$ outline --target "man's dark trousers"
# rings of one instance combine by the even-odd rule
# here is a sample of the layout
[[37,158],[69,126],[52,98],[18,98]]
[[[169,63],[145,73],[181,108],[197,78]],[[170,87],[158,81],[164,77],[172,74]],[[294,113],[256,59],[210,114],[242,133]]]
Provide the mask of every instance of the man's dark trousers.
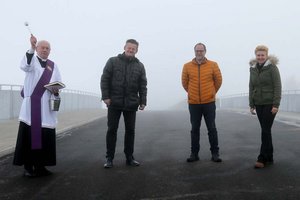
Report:
[[212,155],[219,155],[218,138],[216,126],[215,124],[216,110],[215,102],[210,102],[212,103],[202,104],[189,104],[190,120],[192,126],[191,135],[191,150],[192,154],[198,155],[200,148],[200,129],[202,116],[203,116],[207,127],[210,146],[210,148]]
[[112,108],[108,108],[108,116],[107,114],[108,122],[108,128],[106,137],[106,141],[107,153],[106,157],[112,159],[114,158],[116,145],[117,137],[117,132],[120,118],[122,113],[123,113],[124,120],[125,124],[125,131],[124,148],[124,152],[126,156],[127,159],[130,159],[133,154],[134,150],[135,127],[136,115],[136,111],[128,111],[120,110]]

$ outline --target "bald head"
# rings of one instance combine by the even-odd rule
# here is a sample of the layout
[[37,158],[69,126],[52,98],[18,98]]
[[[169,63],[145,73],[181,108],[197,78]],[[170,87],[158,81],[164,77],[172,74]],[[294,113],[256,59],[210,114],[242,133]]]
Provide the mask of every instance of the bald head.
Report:
[[47,59],[50,53],[51,47],[50,48],[50,44],[49,42],[45,40],[42,40],[37,42],[36,50],[39,57],[43,59]]

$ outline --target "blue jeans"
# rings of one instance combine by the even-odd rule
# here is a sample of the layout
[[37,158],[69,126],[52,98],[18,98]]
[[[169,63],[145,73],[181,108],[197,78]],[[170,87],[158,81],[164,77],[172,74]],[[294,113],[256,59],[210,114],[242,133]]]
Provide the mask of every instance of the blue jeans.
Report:
[[271,114],[272,106],[273,105],[255,105],[256,109],[257,117],[258,117],[261,128],[261,144],[260,153],[258,157],[258,161],[263,162],[272,162],[273,160],[273,148],[271,130],[274,120],[276,115]]
[[215,102],[211,102],[213,103],[201,104],[189,104],[190,120],[192,126],[191,135],[191,153],[197,155],[198,155],[200,148],[200,129],[202,116],[203,116],[205,121],[208,132],[209,141],[210,145],[210,150],[213,156],[214,155],[219,155],[218,138],[217,131],[215,123],[216,111],[216,107]]
[[107,122],[108,128],[106,138],[106,144],[107,150],[106,157],[109,158],[113,159],[114,157],[116,145],[117,137],[117,132],[120,118],[122,113],[123,113],[124,120],[125,124],[125,131],[124,148],[124,152],[126,156],[126,158],[130,158],[133,154],[134,150],[135,126],[136,118],[136,111],[126,111],[109,108],[108,109],[108,116],[107,114],[108,124]]

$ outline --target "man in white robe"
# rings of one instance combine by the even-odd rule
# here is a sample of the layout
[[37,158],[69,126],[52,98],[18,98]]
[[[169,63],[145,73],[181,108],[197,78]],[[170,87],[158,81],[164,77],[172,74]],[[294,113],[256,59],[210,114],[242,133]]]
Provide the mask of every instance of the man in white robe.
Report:
[[[26,75],[22,92],[23,100],[20,112],[19,119],[20,122],[13,164],[16,165],[24,165],[24,176],[30,177],[50,175],[52,173],[44,167],[56,165],[56,138],[57,112],[50,109],[50,103],[49,101],[52,96],[58,96],[58,88],[51,91],[45,89],[43,85],[57,81],[61,82],[61,76],[59,71],[57,65],[48,59],[51,50],[49,42],[43,40],[38,42],[36,38],[32,34],[30,39],[31,49],[26,52],[26,54],[22,60],[20,68],[24,71]],[[37,55],[33,53],[36,51]]]

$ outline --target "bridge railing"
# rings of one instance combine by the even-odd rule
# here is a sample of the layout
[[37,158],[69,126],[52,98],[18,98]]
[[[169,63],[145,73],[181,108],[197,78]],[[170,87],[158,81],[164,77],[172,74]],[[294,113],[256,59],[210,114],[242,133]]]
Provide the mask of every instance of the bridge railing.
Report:
[[[218,98],[217,103],[218,107],[221,108],[240,108],[244,109],[244,108],[248,109],[249,108],[249,104],[248,93],[242,93],[238,94],[225,96]],[[284,90],[282,93],[282,97],[280,106],[280,110],[288,112],[300,112],[300,90]]]
[[[81,91],[77,90],[63,89],[60,95],[61,99],[60,112],[77,110],[91,108],[102,108],[101,100],[99,94]],[[0,84],[0,120],[12,119],[18,117],[20,109],[22,102],[22,98],[20,94],[22,87],[21,85]]]

